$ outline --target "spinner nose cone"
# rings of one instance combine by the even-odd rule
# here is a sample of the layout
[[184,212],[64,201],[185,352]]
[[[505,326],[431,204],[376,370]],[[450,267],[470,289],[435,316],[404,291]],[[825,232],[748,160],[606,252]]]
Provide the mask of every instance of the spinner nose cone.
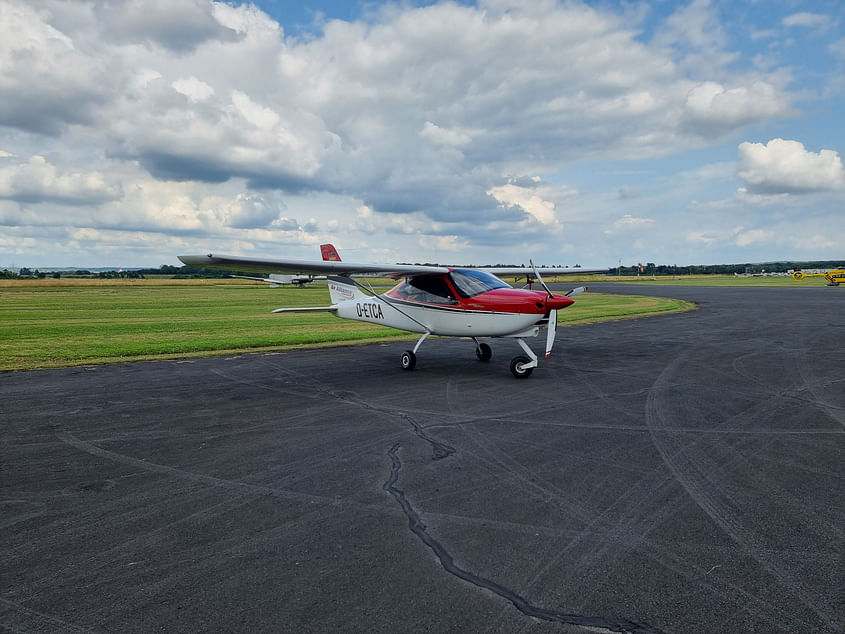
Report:
[[574,303],[572,299],[563,295],[554,294],[550,297],[547,296],[546,303],[547,310],[558,310],[566,307]]

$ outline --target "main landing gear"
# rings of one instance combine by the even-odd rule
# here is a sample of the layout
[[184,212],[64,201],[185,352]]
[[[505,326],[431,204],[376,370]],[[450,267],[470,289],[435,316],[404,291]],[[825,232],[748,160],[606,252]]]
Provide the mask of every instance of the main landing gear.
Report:
[[[510,364],[510,369],[513,375],[517,378],[526,378],[532,374],[533,370],[538,364],[538,358],[522,338],[517,338],[517,342],[523,349],[527,356],[520,355],[513,358]],[[404,351],[400,357],[401,369],[410,371],[414,369],[416,365],[416,353],[422,343],[431,333],[424,333],[417,342],[413,349]],[[476,345],[476,356],[479,361],[488,362],[492,357],[492,348],[486,343],[478,342],[476,338],[472,338]]]

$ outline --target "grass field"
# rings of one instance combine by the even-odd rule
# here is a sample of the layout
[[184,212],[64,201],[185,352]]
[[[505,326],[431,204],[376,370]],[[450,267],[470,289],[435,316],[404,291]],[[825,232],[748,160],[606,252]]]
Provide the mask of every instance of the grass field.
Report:
[[[329,305],[326,287],[272,289],[264,285],[223,280],[40,280],[0,283],[0,370],[34,369],[138,360],[165,359],[249,351],[271,351],[301,347],[315,347],[367,341],[410,339],[418,336],[366,323],[341,320],[328,313],[271,314],[272,308]],[[586,293],[578,297],[575,305],[559,313],[560,325],[619,319],[692,309],[691,303],[671,299]]]

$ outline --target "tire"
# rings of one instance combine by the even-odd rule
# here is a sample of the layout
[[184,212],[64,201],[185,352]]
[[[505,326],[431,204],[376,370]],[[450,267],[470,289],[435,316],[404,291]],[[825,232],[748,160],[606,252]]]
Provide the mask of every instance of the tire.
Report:
[[490,346],[485,343],[481,343],[476,349],[476,355],[479,361],[485,362],[489,361],[492,357],[492,350]]
[[416,363],[416,356],[414,352],[409,350],[402,353],[401,358],[401,363],[402,369],[407,370],[414,370]]
[[530,358],[523,356],[518,356],[513,358],[510,365],[510,369],[513,375],[517,378],[527,378],[533,371],[533,367],[525,368],[524,365],[530,362]]

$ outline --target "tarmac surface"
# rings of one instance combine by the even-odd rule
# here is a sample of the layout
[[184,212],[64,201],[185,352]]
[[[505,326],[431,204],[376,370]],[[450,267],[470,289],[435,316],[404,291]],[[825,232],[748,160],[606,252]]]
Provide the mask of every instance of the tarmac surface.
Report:
[[844,632],[845,612],[845,290],[833,288],[613,287],[600,290],[680,297],[699,303],[696,312],[558,329],[556,350],[526,381],[512,378],[507,364],[520,350],[514,341],[493,340],[493,361],[477,362],[471,341],[437,338],[423,343],[414,372],[398,368],[403,343],[192,360],[0,374],[2,461],[0,629],[16,632],[260,631],[265,632]]

